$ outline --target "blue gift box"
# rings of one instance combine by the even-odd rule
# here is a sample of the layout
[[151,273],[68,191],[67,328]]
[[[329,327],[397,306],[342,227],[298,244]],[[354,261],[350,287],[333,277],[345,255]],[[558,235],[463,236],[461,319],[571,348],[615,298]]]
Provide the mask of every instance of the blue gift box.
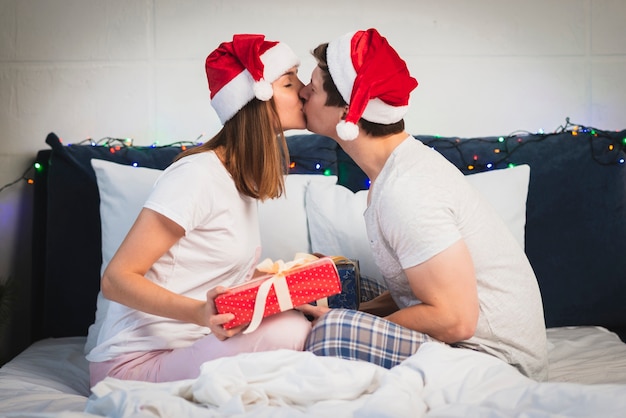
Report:
[[338,270],[342,291],[338,294],[327,297],[328,305],[331,308],[340,308],[357,310],[361,301],[360,288],[360,277],[358,260],[353,260],[342,257],[332,257]]

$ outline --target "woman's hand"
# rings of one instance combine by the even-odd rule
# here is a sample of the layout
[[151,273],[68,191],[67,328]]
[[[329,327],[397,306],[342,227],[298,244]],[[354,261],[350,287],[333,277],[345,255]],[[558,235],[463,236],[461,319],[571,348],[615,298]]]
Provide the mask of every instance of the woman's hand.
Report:
[[224,329],[223,325],[229,322],[235,318],[235,315],[231,313],[219,314],[215,307],[214,299],[220,294],[225,292],[226,288],[222,286],[217,286],[207,292],[207,299],[204,310],[204,315],[207,327],[209,327],[218,340],[223,341],[241,332],[245,328],[245,324],[240,326],[226,330]]

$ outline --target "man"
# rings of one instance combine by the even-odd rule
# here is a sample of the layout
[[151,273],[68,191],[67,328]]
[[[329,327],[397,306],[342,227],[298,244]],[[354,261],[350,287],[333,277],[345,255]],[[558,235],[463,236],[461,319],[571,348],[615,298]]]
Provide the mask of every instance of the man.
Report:
[[329,43],[318,46],[313,53],[318,62],[310,83],[300,91],[309,130],[333,138],[367,175],[371,182],[365,220],[372,253],[390,291],[374,302],[391,308],[376,311],[385,318],[368,313],[315,307],[299,307],[317,320],[307,342],[307,349],[319,355],[330,355],[373,362],[385,367],[392,367],[416,352],[422,342],[435,341],[488,353],[504,360],[531,378],[543,381],[547,373],[546,335],[540,291],[528,259],[495,211],[467,182],[462,173],[441,155],[412,137],[405,131],[403,118],[408,108],[410,92],[419,84],[409,73],[405,62],[374,28],[347,34]]

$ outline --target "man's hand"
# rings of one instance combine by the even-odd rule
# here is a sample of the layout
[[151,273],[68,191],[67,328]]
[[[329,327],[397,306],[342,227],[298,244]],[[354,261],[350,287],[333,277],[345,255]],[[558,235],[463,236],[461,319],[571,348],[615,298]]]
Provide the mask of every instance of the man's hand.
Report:
[[369,300],[370,301],[360,303],[358,310],[375,315],[381,317],[385,317],[398,310],[398,307],[395,302],[392,298],[389,291],[386,291],[381,294],[373,299]]
[[310,304],[305,304],[294,308],[308,316],[313,317],[313,324],[321,317],[331,310],[331,308],[319,306],[315,306]]

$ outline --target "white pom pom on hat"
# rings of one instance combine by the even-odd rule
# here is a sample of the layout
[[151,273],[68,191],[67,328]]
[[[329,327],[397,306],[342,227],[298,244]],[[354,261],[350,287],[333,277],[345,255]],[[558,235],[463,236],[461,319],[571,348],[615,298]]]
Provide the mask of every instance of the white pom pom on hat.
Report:
[[336,125],[336,130],[340,138],[344,140],[353,140],[357,138],[359,131],[358,125],[352,122],[348,122],[343,120]]
[[329,43],[327,51],[327,63],[331,77],[343,99],[349,106],[345,119],[336,126],[338,136],[344,140],[354,140],[358,135],[358,121],[362,118],[371,122],[382,124],[391,124],[400,121],[407,112],[411,91],[417,87],[418,83],[409,73],[406,63],[380,34],[376,29],[372,28],[364,31],[351,32]]
[[271,84],[265,80],[261,80],[254,83],[253,89],[255,97],[260,100],[265,101],[270,100],[273,95],[273,90]]
[[235,34],[231,42],[224,42],[206,57],[205,65],[211,100],[211,104],[223,124],[232,118],[239,110],[256,97],[260,100],[265,101],[270,100],[274,94],[271,84],[292,67],[300,65],[300,60],[286,44],[275,41],[266,41],[264,35],[254,34]]

